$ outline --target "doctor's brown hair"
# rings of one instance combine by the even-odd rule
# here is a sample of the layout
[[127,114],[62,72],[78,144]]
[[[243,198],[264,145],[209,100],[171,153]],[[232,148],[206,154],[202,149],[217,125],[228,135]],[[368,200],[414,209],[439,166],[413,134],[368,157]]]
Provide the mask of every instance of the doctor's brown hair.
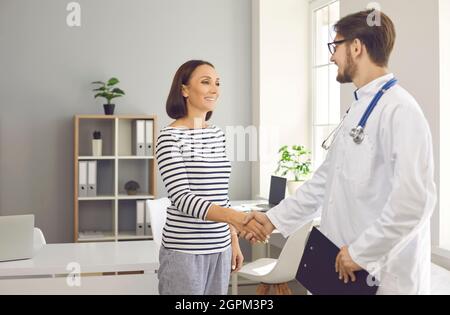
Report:
[[[380,11],[374,9],[370,9],[345,16],[335,24],[334,28],[337,34],[341,35],[344,39],[348,40],[347,45],[354,39],[359,39],[364,44],[371,59],[376,65],[384,67],[388,65],[389,58],[394,46],[396,35],[394,24],[388,16]],[[376,25],[370,26],[368,21],[370,21],[372,16],[380,16],[380,25]]]
[[[166,103],[166,111],[169,117],[173,119],[177,119],[185,117],[187,114],[187,107],[186,100],[182,93],[182,85],[188,85],[192,74],[196,68],[202,65],[208,65],[214,68],[212,64],[206,61],[200,60],[190,60],[181,65],[175,74],[168,97]],[[207,112],[205,120],[208,121],[212,115],[212,111]]]

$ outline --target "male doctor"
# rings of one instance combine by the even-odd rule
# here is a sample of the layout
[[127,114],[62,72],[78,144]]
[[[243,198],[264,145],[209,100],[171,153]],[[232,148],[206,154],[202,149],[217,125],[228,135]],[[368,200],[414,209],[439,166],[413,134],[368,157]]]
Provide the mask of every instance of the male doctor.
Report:
[[[321,231],[341,249],[335,261],[336,276],[346,282],[355,280],[355,272],[364,269],[377,273],[380,280],[378,294],[426,294],[430,292],[430,219],[436,202],[436,192],[433,176],[434,170],[432,140],[428,124],[419,105],[413,97],[397,83],[395,77],[387,68],[389,58],[395,42],[395,28],[389,17],[379,11],[369,10],[345,16],[335,25],[336,35],[334,42],[329,44],[331,59],[338,67],[337,81],[341,83],[352,83],[358,88],[354,93],[354,100],[341,124],[324,145],[329,151],[324,162],[315,173],[312,179],[304,183],[293,196],[289,197],[265,214],[256,212],[249,213],[247,222],[253,219],[264,225],[268,234],[276,228],[286,237],[313,218],[321,216]],[[369,26],[368,22],[373,14],[379,14],[381,25]],[[248,233],[245,238],[252,239]]]

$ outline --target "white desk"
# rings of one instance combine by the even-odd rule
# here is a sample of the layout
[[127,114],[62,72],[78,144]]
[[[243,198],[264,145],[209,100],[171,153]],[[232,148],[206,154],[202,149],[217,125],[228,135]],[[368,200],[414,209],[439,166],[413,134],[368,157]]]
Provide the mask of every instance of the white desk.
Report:
[[[36,253],[33,259],[7,262],[0,262],[0,294],[158,294],[158,282],[156,272],[158,268],[158,250],[156,244],[152,241],[132,241],[126,242],[75,243],[65,244],[46,244],[40,251]],[[115,274],[119,272],[134,272],[142,271],[138,274]],[[103,275],[103,273],[114,273],[111,275]],[[81,277],[72,277],[79,276],[81,272]]]
[[238,211],[245,211],[258,210],[258,208],[254,207],[258,204],[263,204],[269,202],[266,200],[232,200],[230,201],[231,207],[233,207]]

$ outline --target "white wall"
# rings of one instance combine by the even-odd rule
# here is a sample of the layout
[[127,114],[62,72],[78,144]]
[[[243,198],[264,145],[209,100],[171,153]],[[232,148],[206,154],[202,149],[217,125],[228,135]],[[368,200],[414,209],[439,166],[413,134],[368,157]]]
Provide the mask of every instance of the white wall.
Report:
[[[0,193],[0,215],[31,213],[36,214],[36,225],[42,229],[48,242],[73,242],[73,115],[102,113],[102,100],[94,100],[90,82],[116,76],[121,80],[120,86],[128,94],[116,103],[117,113],[157,114],[159,128],[171,122],[165,111],[165,103],[173,75],[181,63],[194,58],[205,59],[215,64],[223,84],[217,109],[211,121],[219,126],[251,124],[251,0],[94,0],[77,0],[81,6],[81,28],[69,28],[66,23],[66,5],[71,1],[51,0],[40,1],[28,0],[0,0],[0,7]],[[249,198],[251,194],[251,162],[234,162],[230,183],[230,198],[235,199]],[[158,196],[166,194],[158,173]]]
[[253,65],[253,123],[261,128],[259,142],[260,161],[254,164],[253,171],[253,196],[260,195],[267,197],[269,188],[270,176],[276,168],[279,147],[284,144],[301,144],[311,148],[311,119],[309,97],[309,29],[309,6],[307,0],[253,0],[253,19],[252,23],[253,43],[252,51]]
[[[439,59],[439,21],[438,0],[378,0],[382,10],[392,19],[396,27],[397,37],[395,46],[390,62],[390,68],[399,80],[400,84],[413,95],[421,106],[430,125],[434,144],[435,172],[435,181],[439,186],[440,162],[439,144],[440,140],[439,132],[440,118]],[[352,0],[341,0],[341,16],[363,10],[370,1]],[[354,87],[349,83],[341,88],[341,112],[343,113],[351,103]],[[439,239],[439,211],[436,210],[432,219],[432,242],[436,245]]]
[[450,187],[450,141],[447,140],[450,133],[450,46],[450,0],[439,0],[440,28],[439,34],[440,38],[440,132],[441,136],[440,151],[440,161],[442,161],[440,167],[440,185],[441,189],[440,200],[440,234],[441,246],[450,250],[450,194],[446,193]]

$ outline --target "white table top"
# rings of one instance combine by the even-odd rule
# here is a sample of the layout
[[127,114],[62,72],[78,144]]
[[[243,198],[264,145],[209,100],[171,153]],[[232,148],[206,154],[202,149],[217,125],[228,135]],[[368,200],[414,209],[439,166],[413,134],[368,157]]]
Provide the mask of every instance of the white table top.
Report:
[[262,209],[256,206],[259,204],[263,204],[269,202],[266,200],[231,200],[230,203],[232,208],[238,211],[242,211],[243,212],[255,210],[256,211],[260,210]]
[[35,275],[58,274],[69,274],[74,269],[68,268],[68,264],[74,262],[80,264],[80,273],[115,272],[122,271],[155,270],[158,268],[158,249],[154,241],[130,241],[128,242],[108,242],[86,243],[48,244],[44,245],[35,255],[33,259],[4,262],[0,262],[0,276],[16,276]]

